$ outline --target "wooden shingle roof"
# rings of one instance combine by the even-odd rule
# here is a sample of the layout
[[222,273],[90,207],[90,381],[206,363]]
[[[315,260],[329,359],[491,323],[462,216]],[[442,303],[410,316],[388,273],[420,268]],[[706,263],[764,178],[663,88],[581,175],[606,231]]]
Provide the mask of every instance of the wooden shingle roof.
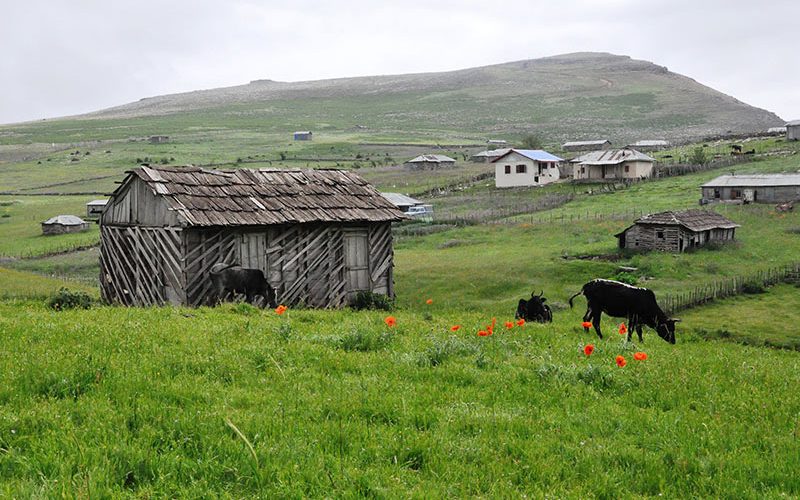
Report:
[[[355,173],[341,170],[294,170],[260,169],[210,170],[192,166],[140,166],[128,172],[131,177],[138,177],[158,196],[165,200],[169,210],[176,212],[186,226],[239,226],[318,222],[387,222],[403,220],[405,216],[373,187]],[[117,193],[129,183],[124,182]]]
[[720,214],[712,211],[702,210],[687,210],[677,212],[669,211],[646,215],[641,217],[634,222],[638,224],[673,225],[681,225],[692,231],[698,232],[713,229],[729,229],[741,226]]

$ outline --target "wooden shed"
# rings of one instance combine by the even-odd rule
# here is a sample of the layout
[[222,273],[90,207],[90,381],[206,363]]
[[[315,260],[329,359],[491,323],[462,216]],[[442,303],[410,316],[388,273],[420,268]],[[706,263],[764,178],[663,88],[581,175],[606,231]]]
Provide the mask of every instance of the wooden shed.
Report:
[[404,215],[362,178],[350,172],[335,170],[311,170],[241,169],[228,171],[208,170],[196,167],[141,166],[132,170],[113,194],[100,219],[101,243],[101,294],[106,301],[128,305],[180,304],[194,306],[216,303],[217,299],[208,272],[215,263],[239,264],[244,267],[261,269],[276,292],[279,301],[286,304],[302,303],[314,307],[335,307],[344,305],[359,290],[394,296],[391,222],[404,219]]
[[615,235],[618,239],[619,247],[638,250],[654,250],[672,252],[682,252],[688,249],[699,247],[712,242],[720,242],[731,241],[735,240],[735,230],[739,225],[716,212],[703,210],[688,210],[676,212],[669,211],[646,215],[636,220],[633,225]]
[[793,120],[785,124],[786,130],[786,134],[787,140],[800,140],[800,120]]

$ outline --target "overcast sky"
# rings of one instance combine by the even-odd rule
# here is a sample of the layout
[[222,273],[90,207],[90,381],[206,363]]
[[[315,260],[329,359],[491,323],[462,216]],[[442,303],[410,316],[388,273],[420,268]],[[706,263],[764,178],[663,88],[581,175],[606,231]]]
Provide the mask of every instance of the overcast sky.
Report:
[[363,0],[174,0],[0,0],[0,124],[88,112],[156,95],[241,84],[257,79],[295,81],[354,76],[444,71],[581,51],[609,52],[658,63],[747,103],[773,111],[786,120],[800,119],[800,69],[797,40],[800,29],[800,0],[491,0],[409,0],[393,2]]

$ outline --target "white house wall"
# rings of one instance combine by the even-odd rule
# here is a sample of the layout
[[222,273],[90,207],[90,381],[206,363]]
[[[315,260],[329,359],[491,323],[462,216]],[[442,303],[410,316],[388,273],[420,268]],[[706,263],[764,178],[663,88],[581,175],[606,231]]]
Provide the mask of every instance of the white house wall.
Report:
[[[558,180],[560,175],[557,162],[538,162],[514,152],[513,152],[495,163],[495,173],[496,187],[500,188],[513,187],[545,185]],[[517,173],[517,165],[525,165],[525,173]],[[505,173],[507,165],[509,168],[509,173]],[[541,167],[541,173],[539,173]]]

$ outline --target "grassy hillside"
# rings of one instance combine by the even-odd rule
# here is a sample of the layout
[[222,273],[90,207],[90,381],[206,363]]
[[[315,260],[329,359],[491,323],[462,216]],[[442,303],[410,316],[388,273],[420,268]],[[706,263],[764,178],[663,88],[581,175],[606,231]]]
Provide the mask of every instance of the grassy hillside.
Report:
[[617,145],[644,138],[682,139],[717,134],[762,131],[783,122],[775,114],[752,107],[655,64],[626,57],[600,53],[580,53],[442,73],[367,77],[290,83],[263,80],[240,86],[155,97],[80,117],[0,127],[0,144],[23,143],[74,143],[87,140],[125,139],[155,134],[178,135],[193,132],[222,134],[236,131],[289,138],[292,131],[309,129],[320,135],[352,135],[377,141],[417,138],[433,142],[485,141],[488,136],[515,139],[534,132],[553,142],[575,139],[609,138]]

